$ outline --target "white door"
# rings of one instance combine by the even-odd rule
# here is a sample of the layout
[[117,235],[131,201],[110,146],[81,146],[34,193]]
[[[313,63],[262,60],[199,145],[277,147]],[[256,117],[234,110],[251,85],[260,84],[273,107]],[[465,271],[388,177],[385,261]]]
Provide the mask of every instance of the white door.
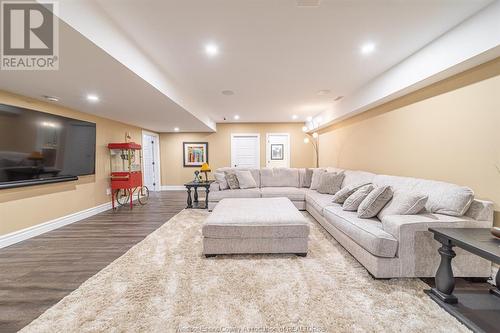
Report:
[[290,137],[289,133],[266,133],[266,167],[290,167]]
[[143,177],[144,185],[147,186],[150,191],[158,191],[160,187],[159,172],[159,139],[157,134],[147,132],[143,132],[142,149],[143,147]]
[[260,134],[256,134],[231,134],[231,167],[254,168],[260,168]]

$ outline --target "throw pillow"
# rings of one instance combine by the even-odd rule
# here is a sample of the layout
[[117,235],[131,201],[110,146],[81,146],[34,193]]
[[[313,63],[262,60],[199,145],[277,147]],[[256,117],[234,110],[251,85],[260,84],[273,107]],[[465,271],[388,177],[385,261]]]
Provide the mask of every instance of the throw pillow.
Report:
[[334,196],[333,198],[333,202],[341,204],[345,202],[345,200],[360,188],[366,185],[368,185],[368,183],[359,183],[361,184],[356,184],[350,185],[340,189]]
[[369,184],[359,188],[351,195],[346,199],[342,206],[343,210],[348,211],[357,211],[360,205],[364,200],[372,191],[374,189],[374,185]]
[[320,184],[321,180],[321,175],[327,171],[323,169],[314,169],[313,172],[311,179],[311,182],[310,189],[315,190],[317,190]]
[[250,171],[235,171],[235,174],[237,178],[239,184],[239,188],[244,189],[254,188],[258,187]]
[[392,188],[389,186],[381,186],[373,189],[368,195],[361,203],[358,208],[358,217],[363,218],[370,218],[375,217],[390,200],[392,198],[393,192]]
[[215,180],[219,185],[220,190],[225,190],[229,188],[229,186],[227,182],[226,177],[224,173],[220,173],[216,172],[214,175]]
[[384,216],[391,215],[413,215],[418,213],[423,210],[428,200],[428,196],[423,194],[412,193],[399,191],[395,191],[391,200],[377,215],[381,221]]
[[313,169],[307,168],[306,168],[303,182],[302,187],[309,188],[310,188],[313,174]]
[[238,179],[235,173],[227,173],[226,171],[225,177],[226,175],[226,180],[230,189],[240,189]]
[[322,174],[321,173],[320,184],[317,190],[319,193],[328,194],[333,194],[337,193],[340,189],[345,175],[344,174],[343,172],[338,173],[334,172],[326,172]]

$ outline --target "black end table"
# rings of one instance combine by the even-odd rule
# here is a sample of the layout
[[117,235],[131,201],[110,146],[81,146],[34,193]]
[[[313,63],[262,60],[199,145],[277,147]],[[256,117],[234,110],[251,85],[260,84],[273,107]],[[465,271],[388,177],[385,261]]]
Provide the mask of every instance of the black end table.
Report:
[[[183,184],[187,189],[187,208],[194,209],[208,209],[208,198],[210,185],[215,181],[209,180],[207,181],[195,182],[190,182]],[[200,187],[205,188],[206,193],[205,202],[199,202],[198,197],[198,188]],[[192,187],[194,190],[194,200],[192,200],[191,195],[191,191]]]

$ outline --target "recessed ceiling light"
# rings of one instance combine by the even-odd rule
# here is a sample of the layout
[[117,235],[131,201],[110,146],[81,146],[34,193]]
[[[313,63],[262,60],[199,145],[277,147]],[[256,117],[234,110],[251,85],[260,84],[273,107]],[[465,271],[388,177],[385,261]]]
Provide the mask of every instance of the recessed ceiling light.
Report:
[[327,95],[331,93],[331,91],[327,89],[322,89],[324,90],[319,90],[317,93],[318,96],[323,96]]
[[93,94],[88,94],[87,96],[87,100],[91,102],[97,102],[99,101],[99,97],[97,95]]
[[229,96],[234,95],[234,91],[230,90],[223,90],[221,93],[224,95]]
[[372,53],[375,49],[375,44],[372,42],[367,42],[361,46],[361,53],[366,55]]
[[54,96],[45,95],[41,96],[49,101],[54,102],[58,102],[59,100],[59,98]]
[[179,127],[174,127],[174,131],[177,132],[180,130]]
[[292,115],[292,119],[294,120],[298,119],[298,115]]
[[208,56],[214,56],[218,54],[219,50],[217,45],[212,43],[208,43],[210,44],[205,45],[205,51]]
[[232,117],[236,120],[239,120],[240,118],[240,116],[238,115],[234,115],[234,117]]
[[309,116],[305,119],[309,122],[311,122],[313,118],[311,117],[313,116]]

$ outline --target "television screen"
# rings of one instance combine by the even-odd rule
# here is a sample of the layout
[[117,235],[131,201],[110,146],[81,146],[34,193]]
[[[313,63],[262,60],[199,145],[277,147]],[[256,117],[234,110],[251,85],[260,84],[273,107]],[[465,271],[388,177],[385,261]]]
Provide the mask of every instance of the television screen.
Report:
[[0,186],[12,183],[20,184],[25,183],[35,183],[39,180],[63,179],[72,176],[86,175],[95,173],[96,124],[92,123],[13,106],[0,104]]

